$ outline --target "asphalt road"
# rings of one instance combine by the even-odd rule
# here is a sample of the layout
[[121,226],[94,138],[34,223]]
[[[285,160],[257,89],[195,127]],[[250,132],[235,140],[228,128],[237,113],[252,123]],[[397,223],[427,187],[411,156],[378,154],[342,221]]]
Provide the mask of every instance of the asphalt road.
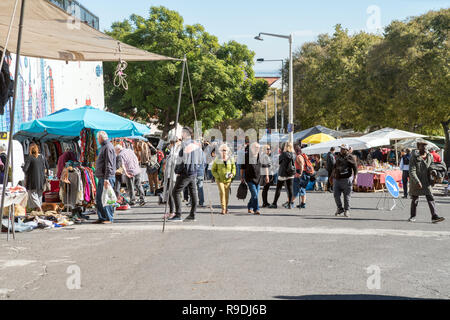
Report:
[[[0,298],[6,299],[356,299],[450,298],[450,197],[436,197],[439,214],[447,218],[444,223],[432,225],[426,201],[419,203],[417,223],[408,223],[410,202],[404,201],[405,208],[386,212],[375,209],[382,194],[353,193],[351,218],[334,217],[335,207],[332,195],[328,193],[309,193],[307,209],[266,209],[261,216],[247,215],[246,203],[236,200],[237,184],[233,185],[233,192],[230,215],[221,216],[216,185],[207,184],[206,196],[214,205],[214,214],[207,208],[200,208],[196,222],[167,223],[165,233],[161,233],[163,208],[158,206],[156,197],[148,197],[149,202],[145,207],[117,213],[115,225],[94,225],[89,222],[71,227],[18,234],[15,241],[6,242],[6,235],[2,233],[0,241]],[[283,192],[279,205],[287,198]],[[268,197],[273,200],[274,189]]]

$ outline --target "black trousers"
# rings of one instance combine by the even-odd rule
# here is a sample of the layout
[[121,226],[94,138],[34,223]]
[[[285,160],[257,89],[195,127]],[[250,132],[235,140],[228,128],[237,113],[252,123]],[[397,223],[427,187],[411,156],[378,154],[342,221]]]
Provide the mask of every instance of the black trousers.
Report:
[[407,197],[408,195],[408,185],[409,171],[404,171],[406,170],[402,171],[402,181],[404,192],[404,196]]
[[275,204],[276,205],[280,196],[283,185],[285,184],[288,195],[288,199],[289,203],[292,203],[293,197],[293,180],[295,179],[288,179],[283,181],[279,180],[278,180],[276,189],[275,196],[273,204]]
[[[436,217],[437,216],[436,211],[436,207],[434,199],[435,198],[431,195],[427,195],[426,197],[430,211],[432,218]],[[417,205],[418,207],[419,200],[419,196],[412,196],[411,211],[411,217],[416,217]]]
[[198,200],[197,193],[196,176],[178,176],[172,193],[174,199],[175,205],[176,215],[181,217],[182,211],[181,197],[181,193],[187,186],[191,201],[191,209],[190,214],[195,216]]
[[[173,195],[172,193],[169,193],[167,199],[169,206],[170,213],[174,213],[175,205]],[[169,188],[170,184],[170,179],[167,179],[167,188]]]
[[270,188],[273,183],[273,176],[269,176],[269,183],[264,185],[262,193],[263,205],[265,205],[269,204],[268,199],[268,192]]

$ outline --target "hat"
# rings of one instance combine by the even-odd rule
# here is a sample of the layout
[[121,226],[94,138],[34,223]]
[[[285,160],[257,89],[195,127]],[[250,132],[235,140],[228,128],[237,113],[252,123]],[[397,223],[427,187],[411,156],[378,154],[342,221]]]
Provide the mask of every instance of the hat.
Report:
[[350,148],[348,144],[343,144],[339,147],[342,149],[349,150]]

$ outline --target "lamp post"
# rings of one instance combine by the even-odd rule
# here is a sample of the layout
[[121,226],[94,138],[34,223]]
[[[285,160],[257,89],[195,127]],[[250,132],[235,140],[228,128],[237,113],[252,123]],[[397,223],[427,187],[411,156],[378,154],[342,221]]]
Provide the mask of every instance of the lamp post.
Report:
[[294,132],[293,123],[293,51],[292,53],[293,45],[293,38],[292,34],[288,35],[283,35],[267,33],[259,33],[259,35],[255,37],[256,40],[263,41],[262,35],[287,39],[289,42],[289,121],[288,125],[289,141],[293,144],[293,130]]
[[284,134],[285,127],[284,124],[284,79],[285,79],[284,74],[284,60],[282,59],[277,59],[265,60],[264,58],[260,58],[256,61],[261,63],[264,62],[280,62],[281,60],[282,66],[281,78],[282,86],[282,91],[281,110],[281,125],[280,132]]

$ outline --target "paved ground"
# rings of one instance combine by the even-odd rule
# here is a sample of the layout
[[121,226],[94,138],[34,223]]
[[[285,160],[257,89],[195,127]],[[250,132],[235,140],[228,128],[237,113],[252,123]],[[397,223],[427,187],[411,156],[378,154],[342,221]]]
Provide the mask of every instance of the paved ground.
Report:
[[[353,194],[351,218],[338,218],[333,215],[335,209],[332,195],[328,193],[308,193],[308,208],[303,210],[295,209],[263,210],[263,216],[247,215],[245,203],[235,199],[237,184],[233,188],[231,215],[219,216],[220,207],[214,206],[216,213],[212,216],[208,208],[201,209],[195,223],[169,223],[163,235],[162,231],[162,207],[158,206],[154,196],[146,207],[118,213],[116,223],[110,226],[86,224],[62,229],[42,230],[17,235],[17,241],[6,242],[4,233],[0,242],[0,296],[4,299],[286,299],[359,298],[450,298],[450,197],[437,197],[438,211],[449,220],[437,225],[431,224],[427,205],[423,200],[419,206],[418,221],[414,224],[405,222],[409,215],[409,201],[405,202],[406,209],[384,212],[375,209],[381,194]],[[218,194],[215,185],[207,185],[213,203],[218,204]],[[375,289],[379,270],[380,289]]]

